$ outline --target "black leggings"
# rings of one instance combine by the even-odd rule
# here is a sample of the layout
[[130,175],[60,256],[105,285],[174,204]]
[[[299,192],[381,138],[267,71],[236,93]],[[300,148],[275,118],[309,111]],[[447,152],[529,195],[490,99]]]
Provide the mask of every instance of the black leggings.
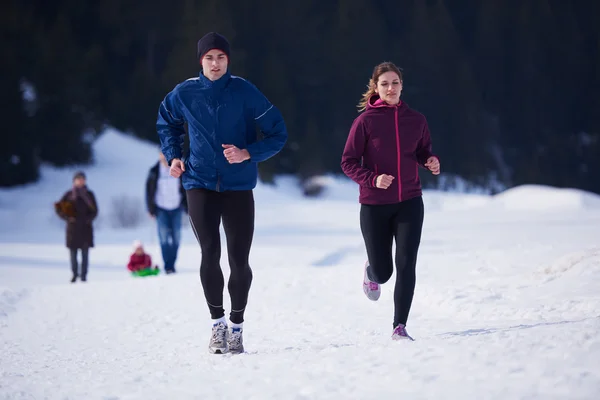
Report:
[[394,295],[394,328],[400,323],[406,325],[412,302],[416,280],[416,266],[418,249],[420,244],[424,214],[424,207],[422,197],[420,196],[400,203],[385,205],[361,205],[360,214],[360,223],[369,262],[367,273],[369,279],[380,284],[386,283],[390,279],[393,272],[392,251],[392,245],[394,238],[396,243],[395,263],[397,271]]
[[222,219],[226,238],[230,272],[228,287],[231,299],[231,307],[230,320],[234,323],[242,323],[244,319],[244,313],[253,276],[249,263],[249,255],[254,233],[254,221],[255,213],[253,191],[235,191],[217,192],[205,189],[192,189],[187,191],[188,211],[191,224],[202,251],[200,270],[200,276],[205,296],[212,319],[218,319],[225,315],[223,304],[224,278],[220,264],[221,253],[220,224]]

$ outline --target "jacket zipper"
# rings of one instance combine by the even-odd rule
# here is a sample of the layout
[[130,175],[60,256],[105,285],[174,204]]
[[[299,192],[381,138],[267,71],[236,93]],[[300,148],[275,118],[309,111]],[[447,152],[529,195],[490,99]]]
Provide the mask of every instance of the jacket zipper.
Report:
[[[215,122],[215,132],[217,132],[219,128],[219,107],[218,103],[216,104],[215,105],[215,118],[214,116]],[[219,192],[220,186],[220,177],[218,169],[217,170],[217,178],[216,191]],[[218,162],[215,163],[218,165]]]
[[396,136],[397,160],[397,170],[398,174],[397,178],[398,184],[398,189],[399,201],[402,202],[402,190],[401,167],[401,152],[399,132],[398,117],[398,108],[396,105],[394,113],[395,126]]

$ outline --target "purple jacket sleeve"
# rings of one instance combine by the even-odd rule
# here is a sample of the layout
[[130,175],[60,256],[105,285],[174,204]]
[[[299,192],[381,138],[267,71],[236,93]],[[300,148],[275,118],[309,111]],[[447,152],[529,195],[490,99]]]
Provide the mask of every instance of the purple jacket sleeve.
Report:
[[417,160],[420,165],[424,167],[424,165],[430,157],[434,156],[440,160],[438,156],[432,153],[432,145],[431,140],[430,133],[427,122],[425,121],[423,129],[422,136],[417,149],[416,154]]
[[376,187],[375,182],[377,174],[363,166],[361,161],[364,153],[367,139],[364,123],[358,117],[353,123],[350,130],[342,156],[341,167],[344,173],[350,178],[361,186],[370,187]]

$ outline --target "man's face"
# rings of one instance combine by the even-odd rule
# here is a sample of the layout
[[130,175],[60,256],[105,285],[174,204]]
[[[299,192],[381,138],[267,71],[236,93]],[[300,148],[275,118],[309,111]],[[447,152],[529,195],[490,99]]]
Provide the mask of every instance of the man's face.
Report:
[[204,55],[201,62],[202,64],[203,73],[206,77],[212,81],[216,81],[220,78],[226,73],[228,65],[228,58],[226,54],[221,50],[216,49],[212,49]]

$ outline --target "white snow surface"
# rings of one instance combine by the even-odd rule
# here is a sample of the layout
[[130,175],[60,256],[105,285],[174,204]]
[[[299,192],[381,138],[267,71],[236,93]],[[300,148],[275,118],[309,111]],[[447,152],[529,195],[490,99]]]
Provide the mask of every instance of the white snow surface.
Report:
[[[132,279],[125,268],[134,238],[142,240],[156,262],[161,262],[153,221],[143,213],[143,223],[135,229],[117,229],[110,224],[113,198],[127,194],[144,211],[144,182],[148,170],[156,160],[157,148],[110,129],[94,143],[96,164],[85,168],[89,186],[98,198],[100,213],[95,232],[96,246],[90,252],[89,282],[72,284],[62,222],[54,216],[52,204],[69,188],[74,168],[58,169],[44,166],[40,182],[0,192],[0,399],[393,399],[600,399],[600,196],[579,191],[538,186],[517,187],[495,196],[425,191],[426,216],[418,261],[415,297],[407,328],[416,341],[392,342],[393,276],[378,302],[367,301],[361,286],[365,255],[358,218],[357,186],[346,178],[324,177],[327,188],[322,198],[304,198],[292,178],[279,178],[275,187],[260,183],[256,190],[256,231],[250,260],[254,275],[244,328],[245,355],[210,355],[207,350],[211,322],[198,275],[201,254],[190,227],[185,223],[176,275]],[[221,257],[226,280],[229,275],[226,248]]]

